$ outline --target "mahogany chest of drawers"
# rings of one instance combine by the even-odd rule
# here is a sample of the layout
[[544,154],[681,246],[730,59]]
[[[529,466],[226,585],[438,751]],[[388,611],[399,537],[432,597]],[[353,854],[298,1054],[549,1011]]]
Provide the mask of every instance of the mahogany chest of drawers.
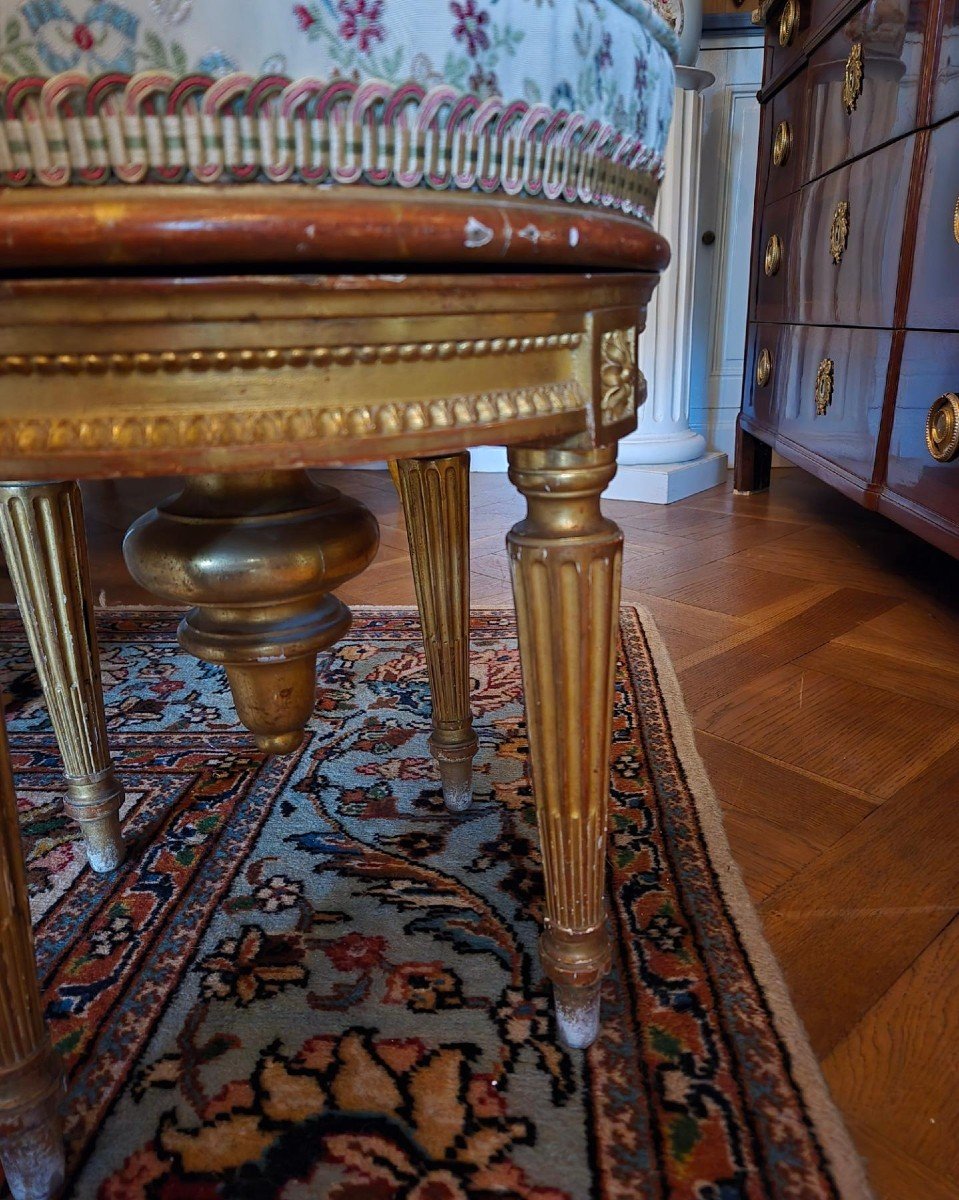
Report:
[[737,437],[736,490],[746,493],[767,486],[772,448],[868,507],[878,510],[959,557],[959,0],[766,0],[753,17],[767,27],[744,392]]

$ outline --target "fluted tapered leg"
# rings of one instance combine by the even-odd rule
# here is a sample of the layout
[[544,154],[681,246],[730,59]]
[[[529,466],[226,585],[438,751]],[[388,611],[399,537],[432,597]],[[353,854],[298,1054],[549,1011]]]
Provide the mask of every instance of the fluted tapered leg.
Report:
[[58,1194],[64,1175],[63,1144],[59,1111],[62,1087],[59,1063],[51,1047],[43,1018],[36,972],[28,896],[19,833],[16,802],[3,717],[0,713],[0,1160],[14,1200],[43,1200]]
[[123,791],[110,758],[105,722],[95,624],[80,492],[75,482],[0,483],[0,539],[66,771],[66,812],[80,823],[91,866],[98,871],[111,871],[123,860],[124,850],[119,817]]
[[600,983],[610,966],[610,944],[605,922],[604,884],[614,675],[623,539],[619,528],[601,515],[600,494],[615,473],[615,447],[592,450],[514,449],[509,452],[510,477],[527,500],[528,514],[508,535],[523,677],[533,783],[545,870],[546,920],[539,946],[544,971],[553,982],[559,1031],[572,1047],[588,1047],[598,1034]]
[[390,465],[404,508],[416,593],[425,647],[433,706],[430,748],[439,768],[446,805],[452,811],[464,811],[472,799],[472,763],[478,746],[470,709],[469,645],[470,598],[469,593],[469,453],[405,460]]

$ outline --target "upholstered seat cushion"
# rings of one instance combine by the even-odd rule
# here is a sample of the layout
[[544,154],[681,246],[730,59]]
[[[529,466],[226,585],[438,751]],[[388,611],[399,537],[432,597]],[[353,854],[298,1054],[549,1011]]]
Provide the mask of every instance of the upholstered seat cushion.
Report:
[[674,38],[668,14],[638,0],[229,0],[0,0],[0,177],[10,185],[120,182],[225,182],[257,179],[478,189],[598,204],[646,216],[655,196],[672,106]]

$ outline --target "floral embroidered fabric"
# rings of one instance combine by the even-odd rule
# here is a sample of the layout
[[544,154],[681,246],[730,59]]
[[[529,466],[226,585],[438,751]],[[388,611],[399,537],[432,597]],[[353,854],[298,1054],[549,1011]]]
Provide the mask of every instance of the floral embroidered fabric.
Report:
[[224,0],[0,0],[0,181],[11,185],[192,180],[206,182],[258,179],[378,183],[499,190],[595,203],[645,215],[655,194],[671,112],[675,39],[667,11],[638,0],[262,0],[255,4]]

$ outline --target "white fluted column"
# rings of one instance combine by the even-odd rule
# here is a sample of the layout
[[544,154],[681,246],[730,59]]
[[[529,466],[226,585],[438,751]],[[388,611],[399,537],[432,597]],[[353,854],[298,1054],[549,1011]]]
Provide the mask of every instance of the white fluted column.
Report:
[[693,330],[693,292],[699,237],[698,220],[703,112],[702,91],[715,81],[712,73],[692,67],[677,67],[674,113],[665,156],[665,174],[653,225],[667,238],[672,250],[671,262],[656,288],[648,313],[646,329],[639,339],[639,363],[648,383],[647,402],[640,408],[638,429],[620,442],[618,473],[606,496],[666,503],[715,485],[725,478],[726,455],[706,452],[706,440],[690,428],[690,376]]

